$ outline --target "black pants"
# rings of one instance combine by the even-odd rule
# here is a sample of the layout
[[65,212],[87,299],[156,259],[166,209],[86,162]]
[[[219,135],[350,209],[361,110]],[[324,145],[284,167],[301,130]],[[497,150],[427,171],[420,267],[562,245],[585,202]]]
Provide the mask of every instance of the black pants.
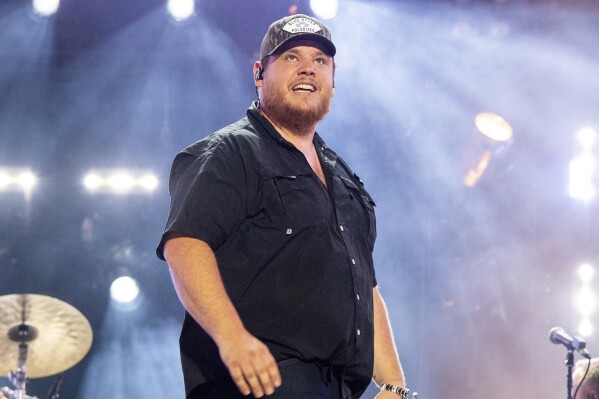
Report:
[[[296,359],[289,359],[278,363],[278,365],[282,380],[282,384],[271,396],[263,396],[264,399],[342,399],[338,384],[334,382],[328,382],[323,379],[321,369],[318,365],[311,363],[306,363]],[[243,396],[238,389],[229,375],[227,376],[201,385],[195,388],[188,397],[188,399],[251,399],[256,398],[251,394],[248,396]]]

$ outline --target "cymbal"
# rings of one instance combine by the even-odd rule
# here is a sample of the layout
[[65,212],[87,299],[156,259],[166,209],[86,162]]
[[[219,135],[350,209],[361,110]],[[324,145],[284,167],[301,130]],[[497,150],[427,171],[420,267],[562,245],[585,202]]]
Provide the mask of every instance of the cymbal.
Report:
[[49,296],[33,294],[13,294],[0,296],[0,375],[7,375],[9,371],[17,371],[19,364],[19,344],[24,341],[28,346],[25,371],[28,377],[33,378],[45,377],[60,373],[74,366],[85,356],[91,347],[93,336],[91,327],[84,315],[71,305],[60,300]]

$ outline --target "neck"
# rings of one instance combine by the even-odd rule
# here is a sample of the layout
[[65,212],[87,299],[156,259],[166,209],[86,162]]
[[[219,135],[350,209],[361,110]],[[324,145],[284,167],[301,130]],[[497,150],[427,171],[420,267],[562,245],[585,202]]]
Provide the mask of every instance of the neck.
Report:
[[290,129],[279,123],[275,120],[271,118],[265,112],[259,111],[275,128],[279,133],[284,138],[289,142],[305,156],[306,160],[316,175],[326,187],[326,179],[315,148],[313,141],[315,133],[316,124],[313,125],[308,129],[301,131]]

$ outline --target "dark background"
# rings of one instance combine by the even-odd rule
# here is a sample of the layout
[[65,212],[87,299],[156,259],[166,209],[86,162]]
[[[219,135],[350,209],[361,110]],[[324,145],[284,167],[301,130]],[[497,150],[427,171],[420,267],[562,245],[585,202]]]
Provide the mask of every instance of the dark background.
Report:
[[[377,202],[378,238],[375,255],[379,285],[387,302],[409,386],[423,399],[450,398],[560,397],[565,395],[565,348],[552,345],[546,335],[556,325],[576,334],[579,318],[573,299],[580,286],[576,271],[582,261],[598,266],[597,203],[583,203],[568,196],[569,161],[578,153],[575,135],[582,126],[599,127],[599,3],[595,1],[500,0],[496,1],[351,1],[341,1],[338,16],[328,21],[337,49],[336,95],[331,113],[319,127],[320,134],[358,173]],[[90,354],[64,375],[62,398],[183,397],[177,342],[182,312],[166,267],[154,254],[168,210],[167,178],[172,158],[182,147],[241,117],[255,96],[251,70],[265,28],[296,4],[298,12],[311,13],[307,3],[278,0],[217,2],[196,0],[196,16],[179,24],[170,19],[163,0],[93,1],[63,0],[57,14],[47,19],[33,15],[29,0],[0,1],[0,166],[31,167],[40,179],[29,200],[20,193],[0,193],[0,294],[33,293],[56,297],[75,306],[89,319],[95,335]],[[81,185],[83,175],[90,169],[116,167],[155,171],[161,180],[155,195],[116,196],[88,194]],[[476,130],[473,117],[481,111],[498,112],[514,127],[514,139],[502,148],[491,147]],[[138,279],[142,292],[140,307],[125,312],[110,302],[109,283],[124,272]],[[465,187],[462,179],[487,147],[493,152],[491,162],[476,187]],[[27,393],[42,398],[56,377],[30,380]],[[590,353],[599,353],[597,334],[587,338]],[[374,387],[364,397],[374,397]]]

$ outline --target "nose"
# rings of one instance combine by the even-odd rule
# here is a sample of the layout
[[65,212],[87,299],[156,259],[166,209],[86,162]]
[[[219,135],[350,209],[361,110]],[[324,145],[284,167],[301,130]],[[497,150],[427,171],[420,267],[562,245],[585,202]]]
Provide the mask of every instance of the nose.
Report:
[[304,62],[301,66],[299,72],[300,75],[313,76],[315,75],[315,70],[314,66],[312,62]]

